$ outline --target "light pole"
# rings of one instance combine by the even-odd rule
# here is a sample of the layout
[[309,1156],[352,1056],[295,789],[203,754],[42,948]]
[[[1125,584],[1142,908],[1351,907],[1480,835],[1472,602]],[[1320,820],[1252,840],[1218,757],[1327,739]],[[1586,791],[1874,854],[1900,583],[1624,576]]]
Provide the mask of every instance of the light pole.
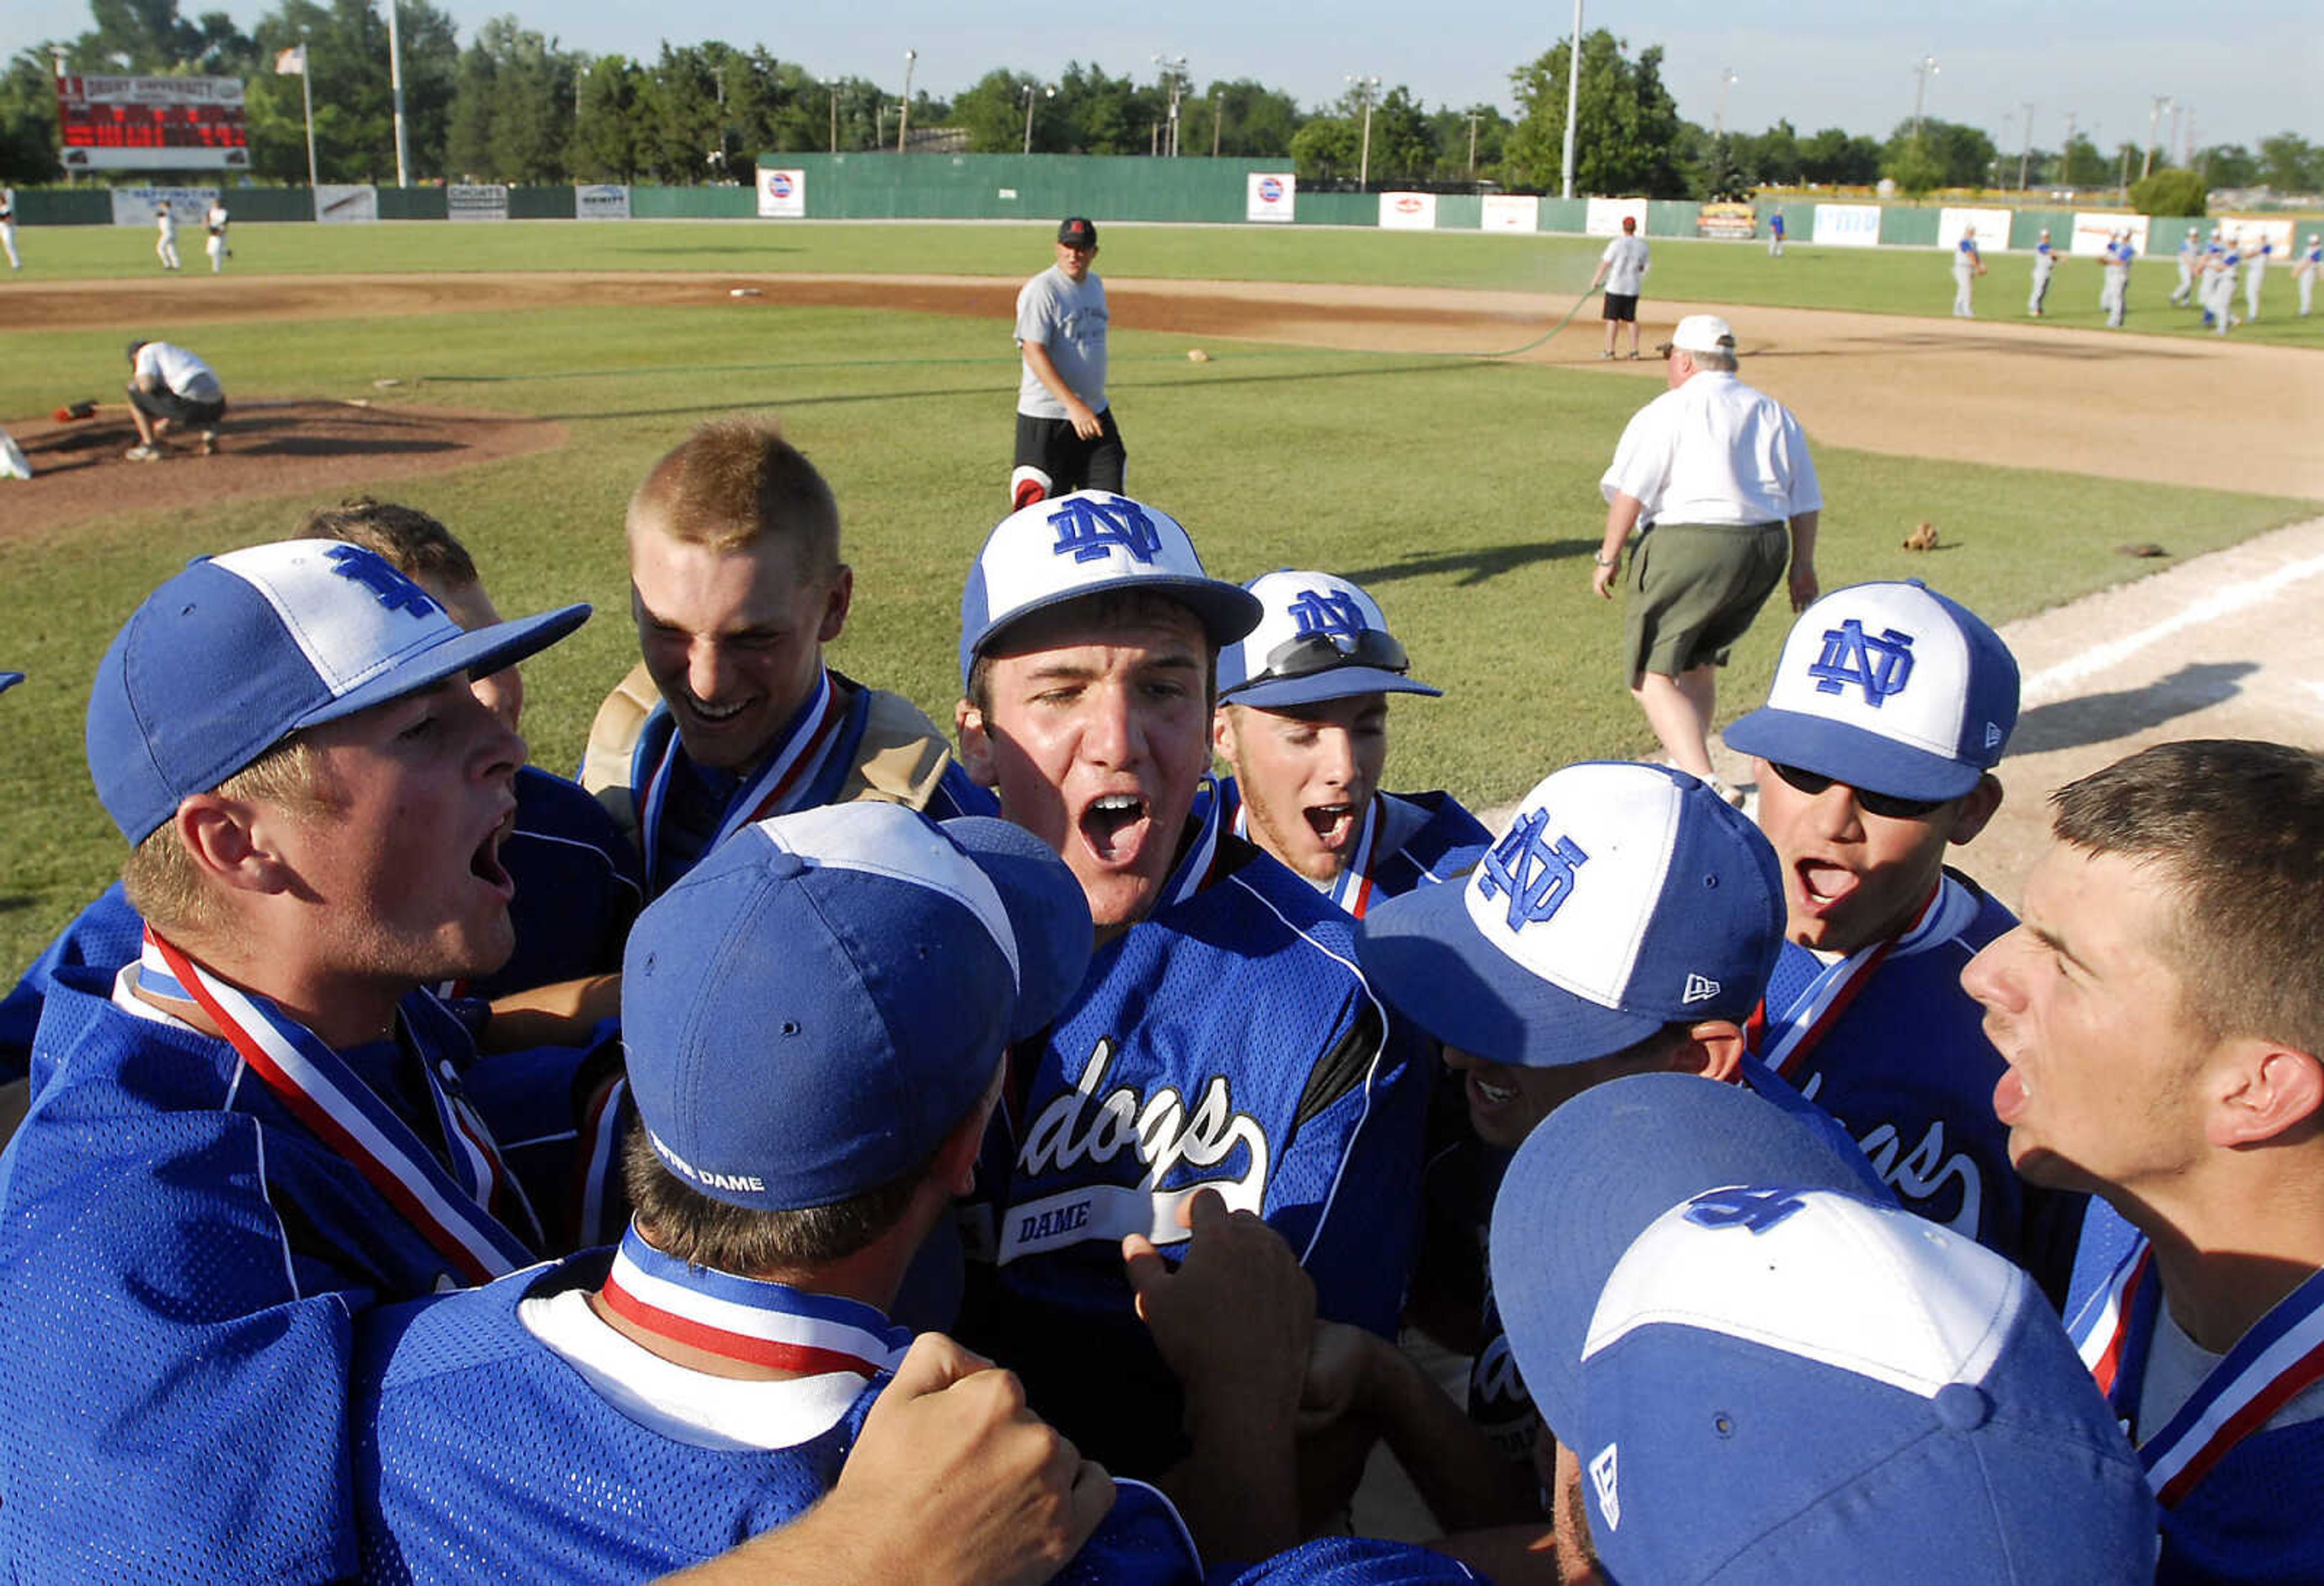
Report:
[[1568,95],[1563,143],[1562,179],[1562,198],[1570,201],[1573,197],[1580,58],[1582,47],[1583,0],[1574,0],[1573,23],[1569,62]]
[[1168,132],[1167,153],[1175,159],[1180,152],[1180,105],[1188,63],[1184,54],[1173,56],[1157,53],[1152,56],[1152,62],[1162,69],[1163,80],[1168,95]]
[[1924,55],[1915,65],[1916,81],[1915,108],[1914,117],[1914,136],[1917,143],[1922,134],[1926,84],[1929,77],[1939,74],[1940,69],[1934,56]]
[[2024,117],[2021,158],[2019,189],[2022,194],[2027,189],[2030,161],[2031,128],[2036,106],[2034,102],[2024,102]]
[[836,139],[836,91],[838,85],[837,79],[823,79],[829,95],[829,152],[835,154],[837,151]]
[[2150,133],[2141,170],[2141,180],[2145,179],[2151,172],[2155,149],[2155,139],[2161,115],[2164,110],[2173,108],[2173,101],[2169,96],[2154,96],[2151,100]]
[[2077,113],[2070,111],[2065,113],[2065,136],[2061,150],[2059,185],[2070,188],[2074,186],[2072,159]]
[[1025,115],[1023,152],[1029,155],[1032,129],[1034,106],[1037,96],[1054,97],[1057,90],[1054,85],[1044,86],[1028,83],[1024,89]]
[[1380,85],[1381,79],[1376,76],[1368,77],[1349,73],[1344,78],[1363,99],[1364,107],[1360,161],[1360,190],[1368,190],[1369,171],[1369,148],[1373,104],[1373,93]]
[[1471,181],[1475,180],[1478,131],[1478,124],[1481,112],[1473,109],[1466,115],[1470,135],[1469,142],[1468,177]]
[[1740,79],[1738,74],[1734,73],[1731,69],[1722,69],[1720,89],[1714,117],[1714,139],[1723,137],[1723,115],[1727,88]]
[[906,53],[906,68],[902,103],[899,109],[899,121],[898,152],[899,155],[905,152],[907,143],[913,66],[916,60],[916,50],[907,49]]

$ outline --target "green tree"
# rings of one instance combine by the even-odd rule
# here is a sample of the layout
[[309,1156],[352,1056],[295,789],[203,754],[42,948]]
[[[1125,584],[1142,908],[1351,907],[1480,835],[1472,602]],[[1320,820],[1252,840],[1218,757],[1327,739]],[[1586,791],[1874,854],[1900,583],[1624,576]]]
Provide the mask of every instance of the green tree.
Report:
[[[319,174],[324,181],[392,181],[396,171],[385,17],[367,0],[283,0],[252,29],[256,67],[244,88],[254,172],[278,180],[304,181],[307,171],[300,78],[272,72],[275,52],[305,41],[309,53]],[[414,179],[442,175],[444,140],[459,50],[450,17],[419,0],[401,0],[398,12],[403,57],[408,140]]]
[[574,128],[576,87],[582,64],[575,55],[558,50],[555,41],[521,27],[514,15],[504,15],[485,21],[459,60],[447,138],[447,162],[452,171],[485,179],[535,184],[557,183],[568,178],[567,153]]
[[1431,175],[1442,181],[1463,181],[1487,178],[1500,166],[1512,125],[1495,106],[1480,105],[1464,111],[1443,107],[1428,116],[1429,132],[1437,151]]
[[1745,183],[1750,186],[1796,184],[1803,180],[1804,161],[1800,140],[1786,118],[1781,120],[1758,136],[1734,139],[1736,161]]
[[[1939,187],[1980,187],[1990,180],[1998,153],[1990,137],[1980,129],[1927,117],[1917,129],[1910,119],[1898,124],[1883,152],[1882,171],[1906,191],[1922,192]],[[1906,181],[1904,172],[1908,171],[1917,179],[1933,175],[1923,186],[1914,187]]]
[[1110,77],[1100,65],[1070,62],[1059,80],[1054,115],[1044,116],[1050,127],[1055,128],[1063,152],[1093,154],[1140,154],[1151,151],[1153,126],[1166,119],[1167,111],[1157,88],[1141,88],[1127,78]]
[[52,181],[61,175],[52,61],[45,45],[34,45],[19,51],[0,74],[0,186]]
[[1035,150],[1047,149],[1050,124],[1059,118],[1043,114],[1053,107],[1055,96],[1043,97],[1043,86],[1036,78],[1011,70],[995,69],[954,100],[952,123],[966,130],[971,152],[1019,152],[1024,146],[1028,91],[1034,96]]
[[[1373,105],[1370,121],[1369,174],[1374,185],[1425,179],[1430,175],[1437,161],[1437,147],[1427,120],[1405,85],[1397,85]],[[1350,106],[1350,117],[1359,135],[1359,165],[1362,164],[1363,113],[1360,102]]]
[[1213,152],[1229,157],[1285,156],[1289,153],[1293,137],[1306,118],[1292,97],[1248,78],[1228,83],[1213,82],[1201,101],[1182,106],[1183,143],[1187,153]]
[[1881,148],[1872,138],[1835,127],[1819,130],[1800,146],[1801,179],[1812,183],[1858,186],[1875,183],[1880,175]]
[[2194,165],[2213,188],[2240,189],[2259,186],[2263,179],[2261,163],[2242,144],[2215,146],[2200,152]]
[[1325,115],[1310,117],[1292,137],[1289,151],[1297,175],[1304,180],[1319,181],[1352,180],[1357,175],[1360,159],[1360,132],[1359,124],[1343,115]]
[[574,128],[567,159],[574,178],[586,181],[632,182],[640,171],[639,100],[644,73],[635,61],[615,53],[590,60],[580,76]]
[[1747,198],[1751,184],[1737,157],[1733,140],[1716,134],[1703,140],[1702,159],[1695,165],[1694,196],[1708,201],[1725,201]]
[[[1680,157],[1681,124],[1674,101],[1659,77],[1663,53],[1659,45],[1645,48],[1634,62],[1626,58],[1627,43],[1603,29],[1591,32],[1582,42],[1576,146],[1576,184],[1580,192],[1676,197],[1686,189]],[[1516,182],[1554,189],[1561,180],[1570,41],[1564,41],[1511,75],[1521,116],[1508,143],[1507,167]]]
[[1900,191],[1915,198],[1924,195],[1943,183],[1945,172],[1933,153],[1921,142],[1908,137],[1894,146],[1884,157],[1882,166],[1883,176],[1894,182]]
[[2148,176],[2131,184],[2130,201],[2135,210],[2160,217],[2202,217],[2207,213],[2208,190],[2202,178],[2192,171],[2158,169]]
[[2263,184],[2282,194],[2310,194],[2324,191],[2324,147],[2314,145],[2292,132],[2284,132],[2262,140],[2257,152]]
[[2061,154],[2057,172],[2057,180],[2061,185],[2070,187],[2095,187],[2111,180],[2113,173],[2105,157],[2088,135],[2076,134]]

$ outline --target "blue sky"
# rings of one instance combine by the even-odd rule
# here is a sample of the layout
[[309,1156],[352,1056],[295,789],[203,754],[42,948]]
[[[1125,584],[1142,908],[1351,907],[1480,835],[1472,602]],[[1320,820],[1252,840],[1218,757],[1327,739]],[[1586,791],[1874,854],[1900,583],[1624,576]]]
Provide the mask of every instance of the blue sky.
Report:
[[[2145,140],[2152,97],[2167,94],[2192,110],[2199,143],[2246,143],[2287,128],[2324,142],[2324,10],[2312,0],[1738,0],[1722,6],[1671,0],[1601,0],[1585,5],[1585,28],[1608,27],[1637,48],[1663,44],[1665,79],[1689,118],[1711,123],[1724,70],[1738,74],[1724,104],[1729,128],[1754,132],[1785,115],[1803,132],[1833,124],[1881,136],[1913,110],[1915,61],[1933,54],[1940,68],[1928,83],[1927,113],[1982,126],[2006,148],[2019,144],[2024,102],[2034,102],[2034,142],[2055,147],[2068,111],[2103,144]],[[1571,30],[1571,0],[1524,5],[1485,0],[1452,6],[1401,0],[1277,0],[1266,6],[1188,0],[1167,9],[1020,0],[886,0],[882,5],[748,8],[701,0],[566,0],[514,6],[503,0],[437,0],[466,32],[508,10],[570,48],[650,57],[663,38],[758,43],[822,75],[859,75],[901,88],[906,48],[917,50],[914,87],[949,97],[996,65],[1053,75],[1072,60],[1150,79],[1156,53],[1186,56],[1194,82],[1251,77],[1287,90],[1311,107],[1337,97],[1350,73],[1406,84],[1429,106],[1493,102],[1512,108],[1508,74]],[[10,53],[54,32],[88,25],[80,5],[0,0],[0,48]],[[245,28],[271,7],[245,0],[222,2]],[[186,14],[219,7],[222,0],[181,0]]]

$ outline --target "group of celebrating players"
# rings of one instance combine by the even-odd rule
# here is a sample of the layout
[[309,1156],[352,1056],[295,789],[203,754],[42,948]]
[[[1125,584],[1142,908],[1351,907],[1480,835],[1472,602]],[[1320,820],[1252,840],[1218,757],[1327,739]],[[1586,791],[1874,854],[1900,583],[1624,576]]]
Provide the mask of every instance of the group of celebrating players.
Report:
[[[503,621],[459,542],[425,513],[361,501],[168,578],[123,623],[93,680],[86,744],[99,798],[129,847],[121,879],[59,936],[0,1010],[0,1046],[30,1098],[0,1174],[0,1552],[14,1579],[1285,1581],[2298,1579],[2324,1575],[2324,1528],[2302,1498],[2324,1469],[2324,758],[2259,742],[2165,744],[2064,788],[2019,920],[1944,861],[1992,819],[2019,700],[2016,663],[1987,622],[1920,583],[1867,583],[1813,599],[1787,636],[1767,700],[1726,733],[1757,772],[1757,820],[1684,771],[1595,761],[1550,773],[1495,836],[1448,794],[1386,791],[1389,694],[1431,695],[1370,593],[1326,572],[1210,577],[1185,525],[1116,489],[1026,492],[965,569],[954,732],[826,664],[854,596],[829,487],[771,426],[737,419],[698,428],[636,490],[625,522],[640,664],[600,708],[578,784],[526,765],[518,664],[580,626],[585,605]],[[1350,1535],[1349,1495],[1382,1443],[1417,1485],[1440,1534],[1426,1547]],[[1431,1380],[1424,1342],[1472,1361],[1465,1404]]]

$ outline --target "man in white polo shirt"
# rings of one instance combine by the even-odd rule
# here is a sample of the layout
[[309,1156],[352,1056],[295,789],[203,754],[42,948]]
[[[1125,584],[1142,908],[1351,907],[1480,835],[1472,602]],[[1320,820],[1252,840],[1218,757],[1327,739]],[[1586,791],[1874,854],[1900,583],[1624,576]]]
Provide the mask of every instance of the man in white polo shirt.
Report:
[[1593,289],[1603,283],[1605,290],[1602,314],[1606,327],[1606,342],[1600,358],[1611,359],[1615,355],[1618,327],[1626,322],[1629,327],[1629,356],[1633,360],[1639,358],[1637,307],[1645,274],[1650,267],[1650,252],[1646,243],[1637,235],[1637,218],[1626,215],[1621,220],[1622,234],[1608,244],[1591,284]]
[[1632,558],[1623,650],[1628,684],[1671,761],[1740,803],[1712,774],[1707,741],[1715,702],[1715,673],[1784,574],[1788,548],[1791,607],[1801,611],[1819,594],[1812,553],[1821,498],[1803,430],[1788,410],[1736,378],[1735,337],[1728,323],[1713,315],[1689,315],[1663,346],[1668,390],[1632,418],[1600,487],[1609,504],[1602,545],[1594,558],[1592,590],[1610,601],[1622,549],[1637,525],[1646,525]]

